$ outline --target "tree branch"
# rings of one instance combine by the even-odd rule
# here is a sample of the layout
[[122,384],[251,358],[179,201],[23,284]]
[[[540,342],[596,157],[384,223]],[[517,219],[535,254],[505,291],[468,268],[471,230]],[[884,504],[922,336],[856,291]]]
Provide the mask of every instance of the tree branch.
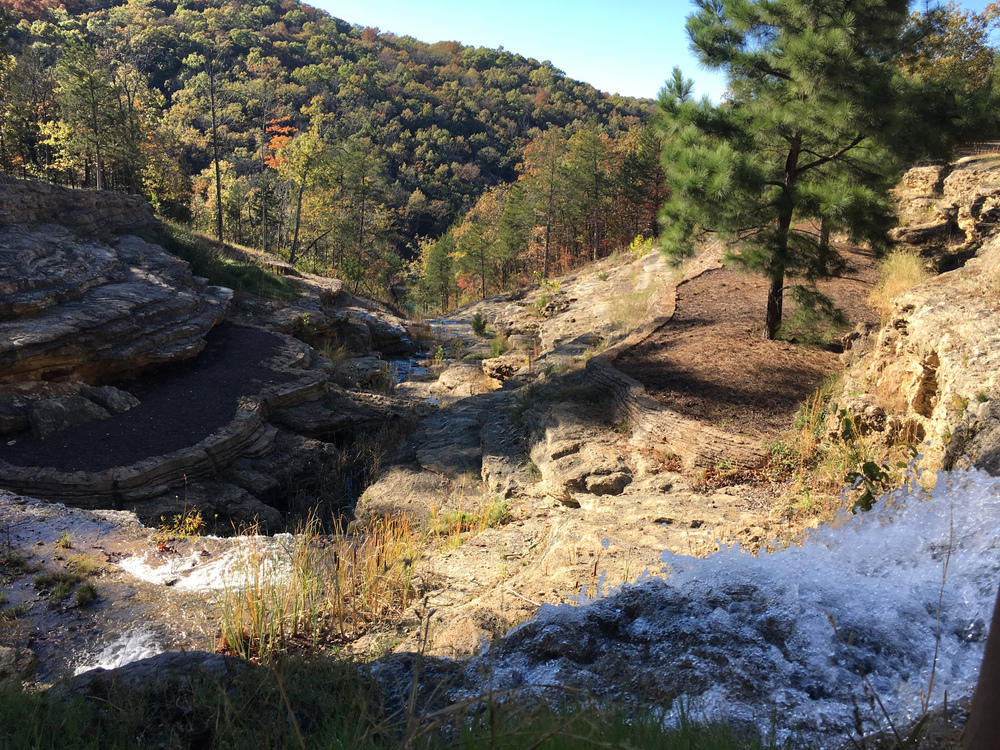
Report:
[[833,161],[839,158],[862,142],[866,136],[859,133],[851,143],[834,153],[828,156],[819,158],[812,162],[796,170],[797,174],[800,174],[822,165]]

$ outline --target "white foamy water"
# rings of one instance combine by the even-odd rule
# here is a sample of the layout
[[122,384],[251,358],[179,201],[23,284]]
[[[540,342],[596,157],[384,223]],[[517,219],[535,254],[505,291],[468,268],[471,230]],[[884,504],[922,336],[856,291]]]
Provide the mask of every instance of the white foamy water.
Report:
[[[479,664],[493,670],[492,687],[576,683],[616,696],[623,687],[648,695],[683,695],[688,713],[753,723],[766,730],[775,716],[779,737],[810,741],[845,740],[852,733],[855,697],[861,705],[869,731],[886,725],[880,710],[867,710],[866,692],[876,691],[894,720],[905,722],[920,715],[922,695],[930,691],[932,705],[969,694],[975,685],[1000,574],[1000,480],[974,470],[941,475],[933,493],[899,491],[879,502],[873,511],[843,518],[840,523],[815,532],[804,545],[755,558],[732,547],[703,559],[663,553],[666,579],[650,579],[583,606],[543,606],[535,619],[514,631]],[[936,634],[940,634],[935,666]]]
[[154,635],[150,630],[138,629],[123,634],[109,644],[93,658],[76,667],[73,674],[78,675],[96,668],[114,669],[139,660],[160,654],[163,650],[157,643]]
[[287,561],[294,540],[291,534],[277,534],[271,537],[263,536],[242,536],[231,540],[231,548],[211,558],[206,558],[197,550],[192,550],[185,556],[168,556],[144,554],[122,559],[118,564],[121,569],[140,580],[156,584],[169,585],[178,590],[204,592],[221,590],[245,574],[247,556],[254,553],[266,566],[263,573],[269,575],[283,575],[278,569]]

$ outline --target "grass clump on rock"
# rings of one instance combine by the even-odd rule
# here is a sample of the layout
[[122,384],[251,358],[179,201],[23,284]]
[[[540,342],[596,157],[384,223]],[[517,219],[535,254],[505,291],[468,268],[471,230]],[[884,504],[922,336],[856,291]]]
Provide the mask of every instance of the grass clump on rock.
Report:
[[881,265],[879,281],[869,297],[869,302],[885,321],[891,313],[893,299],[911,288],[932,278],[933,274],[925,268],[923,260],[917,253],[899,250],[888,255]]

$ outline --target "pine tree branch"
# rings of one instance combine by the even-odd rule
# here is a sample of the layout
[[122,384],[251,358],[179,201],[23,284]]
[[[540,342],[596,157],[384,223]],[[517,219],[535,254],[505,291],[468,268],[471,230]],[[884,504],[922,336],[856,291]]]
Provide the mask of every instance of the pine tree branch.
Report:
[[812,169],[834,161],[842,156],[846,153],[860,144],[866,137],[862,134],[858,134],[851,143],[834,153],[825,157],[821,157],[810,163],[796,170],[797,174],[801,174]]

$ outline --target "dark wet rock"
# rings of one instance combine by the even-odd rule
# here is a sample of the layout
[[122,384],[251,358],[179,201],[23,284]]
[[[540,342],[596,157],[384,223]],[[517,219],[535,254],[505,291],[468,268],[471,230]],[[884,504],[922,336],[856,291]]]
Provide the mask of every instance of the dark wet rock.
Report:
[[179,491],[174,491],[133,503],[129,509],[134,511],[139,519],[148,525],[168,524],[176,517],[191,511],[199,511],[209,530],[230,533],[235,529],[256,528],[262,533],[281,531],[283,523],[282,515],[274,508],[265,504],[241,487],[225,482],[201,482],[191,484]]
[[231,686],[238,677],[254,667],[248,662],[224,655],[197,651],[167,652],[133,662],[114,669],[97,668],[83,673],[53,688],[50,692],[67,697],[75,694],[99,697],[105,697],[124,688],[144,692],[149,690],[164,691],[171,690],[178,691],[191,690],[197,682],[204,682],[207,678],[223,687]]

